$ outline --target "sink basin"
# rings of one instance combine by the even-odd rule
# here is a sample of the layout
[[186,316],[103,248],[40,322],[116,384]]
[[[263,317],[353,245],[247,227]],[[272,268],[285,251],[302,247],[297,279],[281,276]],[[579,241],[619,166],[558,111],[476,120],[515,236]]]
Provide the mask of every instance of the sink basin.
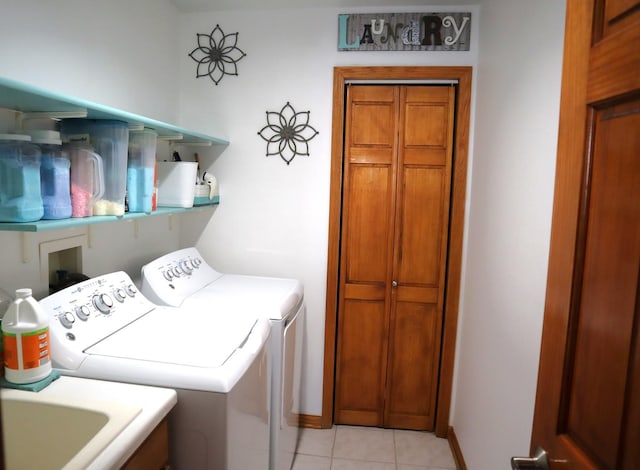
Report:
[[137,416],[142,409],[121,403],[86,400],[70,400],[64,396],[41,396],[37,393],[4,390],[1,401],[5,462],[6,470],[31,468],[44,469],[84,468],[108,446],[115,437]]

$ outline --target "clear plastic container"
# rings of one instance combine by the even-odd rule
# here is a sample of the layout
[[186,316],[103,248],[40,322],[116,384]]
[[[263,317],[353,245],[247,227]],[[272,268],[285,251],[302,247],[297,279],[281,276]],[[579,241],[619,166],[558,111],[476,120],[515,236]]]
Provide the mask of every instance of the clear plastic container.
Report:
[[131,132],[129,138],[127,178],[127,194],[128,208],[129,212],[141,212],[150,213],[152,210],[152,202],[154,191],[154,183],[155,157],[157,145],[157,133],[151,130],[145,130],[137,132]]
[[80,119],[69,119],[61,121],[61,131],[64,142],[90,144],[102,158],[104,171],[104,194],[94,205],[93,215],[123,215],[125,210],[125,200],[126,188],[129,132],[127,122],[114,120]]
[[29,130],[33,143],[39,146],[41,153],[41,164],[40,168],[41,186],[41,194],[43,202],[43,219],[62,219],[71,217],[72,212],[70,190],[70,162],[67,154],[62,148],[59,132],[50,130]]
[[37,146],[30,143],[31,137],[27,135],[11,134],[0,134],[0,222],[30,222],[40,220],[44,212],[41,194],[40,163],[40,151]]
[[83,217],[88,217],[94,215],[94,204],[103,197],[104,191],[104,174],[102,158],[87,144],[69,144],[65,147],[69,155],[71,164],[71,176],[70,180],[71,194],[72,217],[76,218]]

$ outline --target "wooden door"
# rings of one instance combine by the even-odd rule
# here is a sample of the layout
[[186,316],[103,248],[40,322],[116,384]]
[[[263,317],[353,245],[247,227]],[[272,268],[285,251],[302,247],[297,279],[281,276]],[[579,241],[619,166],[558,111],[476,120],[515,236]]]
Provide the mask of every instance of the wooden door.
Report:
[[539,376],[531,448],[545,448],[551,469],[639,469],[640,462],[640,206],[640,3],[630,0],[568,0],[557,169],[549,268]]
[[433,429],[437,394],[447,249],[455,88],[445,86],[352,86],[347,90],[343,199],[335,399],[334,410],[336,423],[416,429]]

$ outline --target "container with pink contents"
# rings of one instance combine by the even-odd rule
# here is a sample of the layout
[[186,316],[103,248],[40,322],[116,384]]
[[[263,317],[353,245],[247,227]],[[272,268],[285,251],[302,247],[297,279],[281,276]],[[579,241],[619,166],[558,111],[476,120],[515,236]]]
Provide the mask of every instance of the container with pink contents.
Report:
[[92,147],[82,143],[69,144],[65,147],[70,157],[71,165],[71,182],[70,187],[71,195],[72,217],[76,218],[81,217],[88,217],[94,215],[94,204],[103,197],[105,184],[104,175],[103,160],[98,154],[93,151]]
[[[122,216],[125,211],[125,201],[127,174],[127,167],[129,136],[129,131],[127,123],[121,121],[78,118],[80,119],[66,119],[61,122],[60,127],[63,141],[71,145],[80,144],[91,147],[94,152],[101,157],[104,180],[104,185],[102,193],[93,204],[93,215],[111,215]],[[73,174],[73,161],[72,163],[72,176]],[[88,193],[83,195],[88,198]]]

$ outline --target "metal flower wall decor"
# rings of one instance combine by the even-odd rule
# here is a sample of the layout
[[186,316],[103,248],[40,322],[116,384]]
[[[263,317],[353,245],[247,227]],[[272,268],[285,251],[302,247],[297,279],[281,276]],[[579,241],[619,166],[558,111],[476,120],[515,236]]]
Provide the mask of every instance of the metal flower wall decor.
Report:
[[270,111],[266,111],[267,119],[267,125],[262,128],[258,133],[267,143],[266,156],[279,155],[288,166],[296,155],[309,155],[308,142],[316,136],[319,132],[309,124],[310,111],[305,111],[297,112],[288,101],[279,112]]
[[216,86],[225,75],[238,75],[236,63],[247,55],[237,47],[238,36],[238,32],[230,34],[225,34],[218,24],[209,35],[205,34],[197,33],[197,38],[198,46],[189,55],[194,61],[198,62],[196,74],[196,78],[209,76]]

